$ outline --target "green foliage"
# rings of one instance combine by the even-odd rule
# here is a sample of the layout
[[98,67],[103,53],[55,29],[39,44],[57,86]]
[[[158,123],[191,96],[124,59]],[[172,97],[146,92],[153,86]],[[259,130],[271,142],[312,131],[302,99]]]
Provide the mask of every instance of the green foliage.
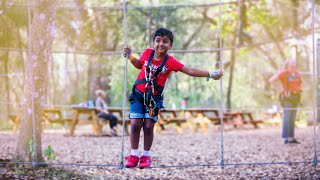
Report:
[[34,146],[34,142],[32,138],[30,138],[28,142],[28,149],[29,157],[32,157],[30,158],[34,157],[35,153]]
[[[103,87],[106,91],[111,100],[110,106],[122,106],[123,102],[125,60],[119,53],[124,42],[123,15],[122,9],[102,8],[83,9],[76,8],[69,11],[61,7],[57,13],[55,26],[56,30],[52,60],[49,67],[48,88],[49,104],[62,104],[69,105],[88,100],[90,88]],[[290,52],[290,40],[284,41],[276,41],[272,43],[258,46],[252,45],[283,38],[296,32],[310,32],[310,2],[304,0],[299,2],[299,7],[295,8],[291,1],[246,1],[248,25],[244,31],[251,41],[247,40],[244,44],[245,48],[237,47],[234,75],[232,86],[229,86],[231,53],[229,49],[223,51],[223,61],[225,74],[223,78],[223,101],[225,102],[227,89],[232,88],[231,102],[233,107],[266,107],[277,102],[277,92],[271,88],[267,81],[269,77],[277,71],[284,58],[293,56]],[[219,6],[175,7],[135,8],[135,6],[148,6],[148,1],[131,0],[127,11],[128,31],[128,42],[131,46],[137,58],[146,47],[152,47],[152,43],[148,42],[152,37],[153,32],[159,27],[167,27],[174,32],[175,37],[173,50],[180,49],[190,50],[217,49],[219,40]],[[169,78],[165,91],[165,107],[171,107],[173,103],[179,108],[182,98],[188,98],[188,107],[219,107],[219,82],[210,80],[208,83],[204,78],[194,78],[181,73],[173,74]],[[0,23],[4,27],[0,31],[0,47],[24,47],[27,43],[27,21],[26,11],[20,12],[16,9],[10,9],[1,14]],[[222,6],[222,28],[223,48],[234,47],[234,39],[238,38],[239,15],[236,2]],[[217,52],[207,53],[169,53],[188,66],[207,70],[214,69],[218,56]],[[9,73],[21,72],[25,71],[23,63],[26,60],[23,53],[9,52]],[[24,79],[10,77],[10,99],[17,103],[23,90]],[[106,6],[119,5],[118,1],[109,0],[101,1],[68,1],[67,5],[74,6],[88,5],[97,6]],[[300,59],[304,71],[310,71],[310,58],[311,50],[310,43],[306,43],[299,49],[304,56]],[[139,71],[129,63],[126,96],[130,93],[132,86]],[[200,4],[213,3],[209,0],[199,1],[166,0],[152,2],[156,5],[179,3],[184,4]],[[299,28],[293,31],[292,26],[294,20],[291,14],[297,8],[299,12],[298,16]],[[310,88],[306,89],[304,102],[306,106],[310,105]],[[108,79],[95,86],[90,86],[94,79],[101,77]],[[311,82],[309,77],[306,77],[306,87]],[[309,42],[303,37],[297,41],[304,42]],[[77,53],[60,53],[64,51],[74,51]],[[0,68],[0,72],[4,74],[4,69]],[[0,51],[0,57],[5,54]],[[107,52],[118,52],[113,54]]]
[[248,13],[248,17],[250,17],[250,21],[253,22],[259,22],[259,24],[264,25],[274,25],[279,22],[278,17],[276,16],[270,15],[269,9],[268,9],[264,7],[259,7],[253,6],[253,7],[249,9],[247,13]]
[[51,145],[47,145],[49,146],[44,150],[44,155],[47,159],[49,161],[55,160],[55,159],[57,156],[53,149],[52,149]]
[[28,174],[28,170],[25,165],[15,164],[14,167],[14,173],[19,176],[23,176]]

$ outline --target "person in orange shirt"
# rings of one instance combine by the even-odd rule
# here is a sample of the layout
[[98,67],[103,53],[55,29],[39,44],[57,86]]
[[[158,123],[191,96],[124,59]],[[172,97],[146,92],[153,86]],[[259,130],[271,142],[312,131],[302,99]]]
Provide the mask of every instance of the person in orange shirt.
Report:
[[283,108],[284,109],[283,116],[282,138],[284,139],[284,143],[286,144],[290,143],[294,143],[298,144],[299,143],[294,137],[294,133],[295,121],[298,107],[300,103],[302,89],[301,88],[302,81],[301,74],[297,71],[296,64],[296,60],[289,59],[285,63],[284,69],[270,78],[268,82],[275,86],[278,79],[280,82],[279,91],[280,89],[280,101]]

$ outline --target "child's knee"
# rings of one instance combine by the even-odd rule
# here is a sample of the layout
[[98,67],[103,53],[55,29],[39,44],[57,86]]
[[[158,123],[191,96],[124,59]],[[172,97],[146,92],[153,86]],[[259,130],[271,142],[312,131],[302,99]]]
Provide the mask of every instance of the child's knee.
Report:
[[154,126],[152,125],[145,125],[143,129],[144,130],[144,134],[149,135],[153,134],[153,132]]
[[133,123],[131,123],[131,130],[133,133],[138,132],[141,130],[142,124],[143,123],[135,122]]

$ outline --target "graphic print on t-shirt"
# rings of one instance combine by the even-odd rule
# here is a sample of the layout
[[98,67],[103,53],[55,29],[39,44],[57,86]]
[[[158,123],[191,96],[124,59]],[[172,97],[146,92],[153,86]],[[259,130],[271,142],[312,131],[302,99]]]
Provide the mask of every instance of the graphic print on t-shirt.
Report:
[[[173,57],[174,56],[169,56],[168,60],[165,65],[162,69],[162,72],[159,73],[155,79],[156,80],[156,84],[161,85],[159,86],[164,87],[167,79],[172,71],[177,72],[181,70],[184,65]],[[146,67],[148,63],[148,60],[153,50],[154,49],[148,48],[143,52],[143,53],[141,57],[140,58],[140,63],[142,66],[142,67],[136,79],[136,80],[145,79],[146,71]],[[162,61],[158,61],[154,59],[153,58],[151,65],[152,76],[155,72],[156,72],[157,68],[161,65]],[[140,91],[143,93],[145,92],[145,84],[137,84],[135,87]],[[157,94],[157,92],[154,93]]]
[[[151,64],[151,68],[152,74],[154,74],[158,68],[160,66],[157,66],[153,64]],[[165,74],[167,72],[168,68],[164,65],[161,72],[160,72],[158,76],[161,74]],[[146,67],[148,63],[147,60],[146,62],[145,60],[144,67]]]

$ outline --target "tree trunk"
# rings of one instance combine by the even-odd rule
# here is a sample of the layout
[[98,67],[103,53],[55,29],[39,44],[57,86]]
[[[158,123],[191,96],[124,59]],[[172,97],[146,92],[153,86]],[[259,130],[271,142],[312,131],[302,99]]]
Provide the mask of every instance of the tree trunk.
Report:
[[[227,109],[231,109],[232,108],[231,99],[232,89],[233,81],[234,69],[236,58],[236,52],[237,48],[233,48],[231,51],[230,69],[230,73],[228,86],[227,95],[227,101],[226,103]],[[239,30],[239,26],[241,26],[241,6],[240,6],[243,1],[239,1],[240,5],[238,5],[238,16],[239,16],[238,20],[236,24],[236,28],[237,26]],[[232,43],[232,47],[236,47],[237,43],[238,35],[235,31]]]
[[8,61],[9,53],[10,52],[6,51],[4,57],[3,55],[4,63],[4,73],[6,74],[5,79],[5,84],[6,100],[6,109],[7,115],[6,113],[5,117],[9,117],[7,116],[10,115],[10,103],[9,105],[10,99],[10,84],[8,68]]
[[278,40],[277,42],[277,37],[275,37],[275,36],[272,32],[273,29],[267,25],[264,25],[264,27],[266,31],[270,38],[273,38],[271,39],[275,41],[274,42],[276,46],[276,47],[278,50],[280,54],[282,59],[285,60],[286,58],[286,56],[283,49],[280,44]]
[[16,152],[16,161],[33,162],[43,162],[44,160],[42,155],[41,140],[41,126],[43,106],[45,105],[47,80],[47,66],[53,39],[54,31],[54,19],[56,11],[57,0],[38,0],[32,1],[34,4],[33,15],[29,35],[29,57],[26,63],[26,71],[24,91],[24,96],[21,119],[19,130]]
[[[233,48],[231,51],[230,73],[228,86],[227,93],[227,109],[231,109],[232,108],[231,103],[231,99],[232,89],[233,81],[234,69],[236,58],[236,48]],[[237,41],[237,35],[235,32],[235,36],[233,42],[233,46],[235,46]]]
[[292,8],[292,25],[293,31],[298,32],[298,28],[299,22],[298,18],[299,12],[298,13],[299,5],[299,1],[297,0],[291,0]]
[[[292,28],[295,33],[299,34],[299,29],[298,24],[299,26],[298,22],[299,22],[298,18],[298,14],[299,2],[296,0],[291,0],[292,8]],[[297,67],[299,67],[299,56],[298,45],[296,45],[298,44],[294,45],[295,51],[295,58]]]

